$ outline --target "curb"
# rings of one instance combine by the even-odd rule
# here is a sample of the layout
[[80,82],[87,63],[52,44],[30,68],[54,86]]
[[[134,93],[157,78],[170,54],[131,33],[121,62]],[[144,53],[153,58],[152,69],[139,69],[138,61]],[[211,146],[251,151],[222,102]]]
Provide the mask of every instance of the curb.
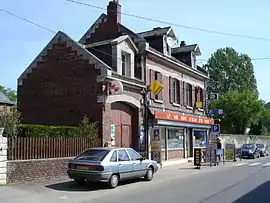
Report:
[[172,166],[182,164],[190,163],[190,159],[179,159],[181,160],[170,161],[166,161],[162,163],[159,163],[157,164],[159,169],[169,166]]

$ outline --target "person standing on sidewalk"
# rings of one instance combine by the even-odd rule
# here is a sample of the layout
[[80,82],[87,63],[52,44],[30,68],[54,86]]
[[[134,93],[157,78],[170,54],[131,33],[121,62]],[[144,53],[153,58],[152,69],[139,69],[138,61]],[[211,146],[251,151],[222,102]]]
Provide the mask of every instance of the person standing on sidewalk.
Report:
[[217,137],[216,141],[217,147],[216,156],[217,154],[218,162],[221,162],[222,150],[222,146],[220,138]]

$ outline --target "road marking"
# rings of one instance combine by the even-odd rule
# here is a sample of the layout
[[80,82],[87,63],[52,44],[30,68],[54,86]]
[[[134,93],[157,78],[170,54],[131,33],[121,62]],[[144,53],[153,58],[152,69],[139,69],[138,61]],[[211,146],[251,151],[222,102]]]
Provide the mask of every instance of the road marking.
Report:
[[254,166],[262,164],[258,162],[257,162],[255,163],[249,164],[249,166]]
[[235,166],[241,166],[249,164],[247,163],[239,163],[237,164],[233,165]]
[[67,196],[63,196],[61,197],[60,198],[60,199],[64,199],[67,200],[69,198]]
[[268,163],[263,164],[263,166],[267,166],[265,167],[270,166],[270,162]]

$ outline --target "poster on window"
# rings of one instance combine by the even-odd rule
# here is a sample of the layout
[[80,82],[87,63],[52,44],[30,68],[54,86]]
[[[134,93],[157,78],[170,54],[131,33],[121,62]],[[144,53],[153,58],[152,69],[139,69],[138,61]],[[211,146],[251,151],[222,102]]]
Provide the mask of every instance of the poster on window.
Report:
[[157,127],[155,127],[151,129],[151,135],[150,133],[151,141],[151,151],[161,151],[161,128]]
[[161,131],[162,133],[161,128],[157,127],[153,127],[150,132],[151,152],[152,157],[151,158],[159,163],[161,162]]
[[194,130],[194,147],[198,147],[205,148],[207,144],[207,131],[198,130]]

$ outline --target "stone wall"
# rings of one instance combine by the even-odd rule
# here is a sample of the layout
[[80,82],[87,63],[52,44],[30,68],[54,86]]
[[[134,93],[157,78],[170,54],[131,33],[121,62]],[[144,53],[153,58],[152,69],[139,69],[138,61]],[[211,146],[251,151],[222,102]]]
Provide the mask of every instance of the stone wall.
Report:
[[56,158],[52,159],[46,159],[28,160],[24,160],[8,161],[7,164],[7,174],[6,183],[22,183],[27,182],[40,181],[52,178],[68,177],[67,175],[68,163],[71,158]]
[[0,185],[2,184],[6,184],[7,182],[7,138],[6,138],[2,136],[3,130],[3,128],[0,128]]
[[258,143],[265,144],[269,146],[270,146],[270,136],[265,136],[247,135],[240,135],[226,134],[222,134],[220,137],[222,141],[222,146],[225,146],[227,144],[235,144],[236,146],[236,148],[240,148],[243,144],[248,143]]

